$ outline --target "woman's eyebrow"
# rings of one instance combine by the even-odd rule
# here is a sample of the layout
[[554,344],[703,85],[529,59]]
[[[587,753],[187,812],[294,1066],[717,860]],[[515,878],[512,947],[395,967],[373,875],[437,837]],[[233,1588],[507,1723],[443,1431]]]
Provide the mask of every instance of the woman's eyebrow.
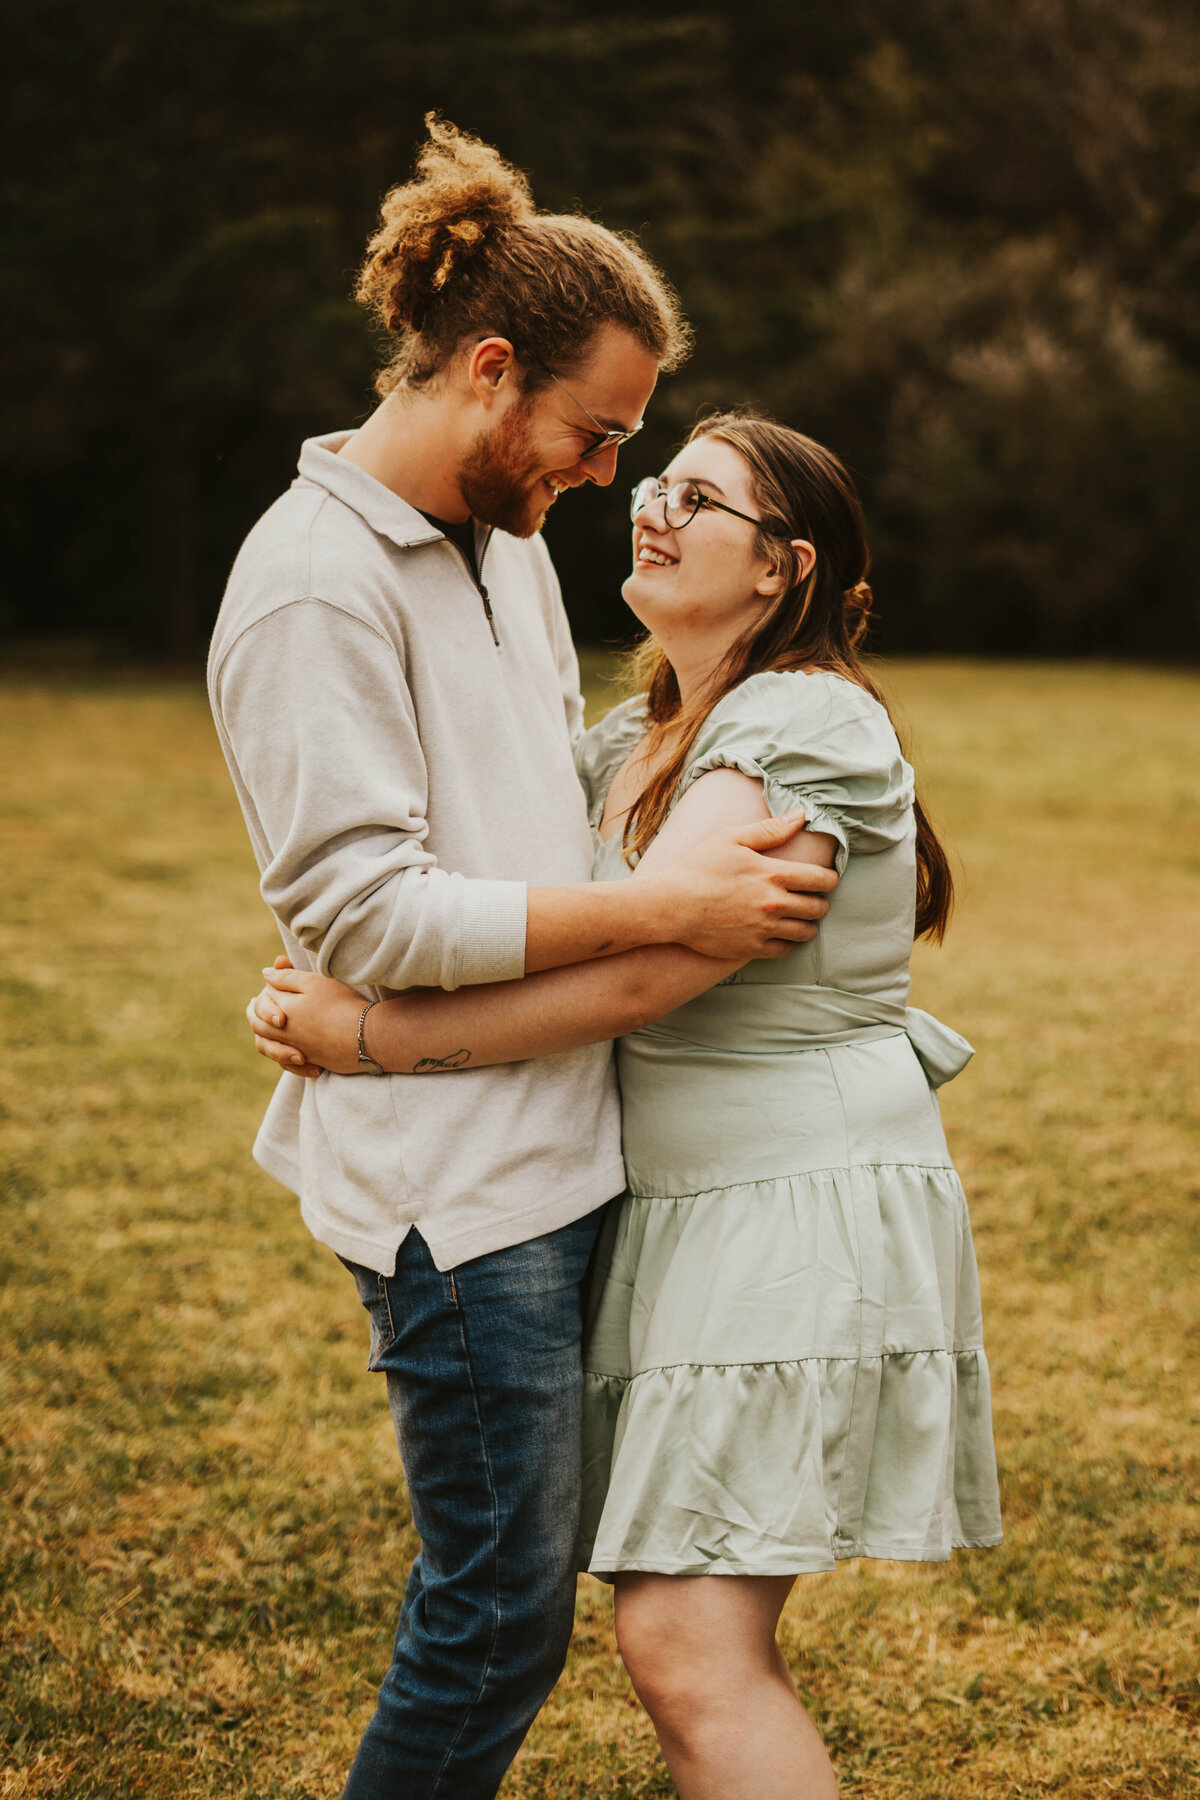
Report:
[[[724,490],[716,483],[708,478],[683,475],[675,478],[676,482],[684,481],[705,489],[709,489],[721,498],[725,498]],[[666,484],[665,471],[659,478],[661,484]]]

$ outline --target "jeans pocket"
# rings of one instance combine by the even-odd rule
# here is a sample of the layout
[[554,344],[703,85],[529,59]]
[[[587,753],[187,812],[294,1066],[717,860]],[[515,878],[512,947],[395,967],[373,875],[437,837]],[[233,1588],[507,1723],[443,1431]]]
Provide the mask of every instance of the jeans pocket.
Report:
[[339,1257],[354,1279],[360,1302],[368,1314],[370,1330],[370,1344],[367,1367],[369,1371],[376,1372],[382,1358],[395,1340],[395,1332],[386,1277],[378,1272]]

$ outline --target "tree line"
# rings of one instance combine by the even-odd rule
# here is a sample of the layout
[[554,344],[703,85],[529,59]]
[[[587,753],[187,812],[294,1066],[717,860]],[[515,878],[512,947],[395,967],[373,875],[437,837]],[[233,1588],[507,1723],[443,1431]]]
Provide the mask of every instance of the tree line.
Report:
[[639,235],[676,283],[699,335],[693,361],[659,390],[647,430],[623,455],[617,491],[566,503],[547,529],[580,638],[610,640],[627,630],[618,590],[628,556],[624,485],[660,465],[704,405],[752,402],[834,446],[857,474],[869,515],[880,646],[894,650],[1193,657],[1200,651],[1200,138],[1200,20],[1183,0],[819,0],[804,9],[772,0],[642,6],[623,0],[462,0],[452,10],[401,0],[30,0],[2,29],[9,92],[2,329],[5,563],[0,581],[0,634],[85,634],[184,659],[200,654],[239,538],[291,476],[300,439],[364,417],[376,350],[348,291],[382,192],[409,172],[424,113],[433,106],[528,170],[540,206],[584,210]]

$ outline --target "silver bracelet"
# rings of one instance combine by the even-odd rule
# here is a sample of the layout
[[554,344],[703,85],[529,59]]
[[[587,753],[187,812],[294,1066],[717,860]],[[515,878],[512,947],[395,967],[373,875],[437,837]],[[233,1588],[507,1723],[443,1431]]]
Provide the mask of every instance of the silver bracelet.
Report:
[[378,999],[365,1003],[359,1018],[357,1034],[357,1044],[359,1072],[377,1076],[384,1076],[388,1072],[365,1050],[364,1029],[366,1018],[372,1007],[381,1003]]

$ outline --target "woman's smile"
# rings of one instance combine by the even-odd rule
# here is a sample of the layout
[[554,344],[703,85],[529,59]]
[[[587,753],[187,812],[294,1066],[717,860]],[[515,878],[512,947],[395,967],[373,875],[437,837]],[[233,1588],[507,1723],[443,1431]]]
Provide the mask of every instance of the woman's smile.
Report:
[[670,556],[656,546],[643,542],[638,549],[636,560],[639,566],[664,567],[672,567],[677,564],[678,558]]

